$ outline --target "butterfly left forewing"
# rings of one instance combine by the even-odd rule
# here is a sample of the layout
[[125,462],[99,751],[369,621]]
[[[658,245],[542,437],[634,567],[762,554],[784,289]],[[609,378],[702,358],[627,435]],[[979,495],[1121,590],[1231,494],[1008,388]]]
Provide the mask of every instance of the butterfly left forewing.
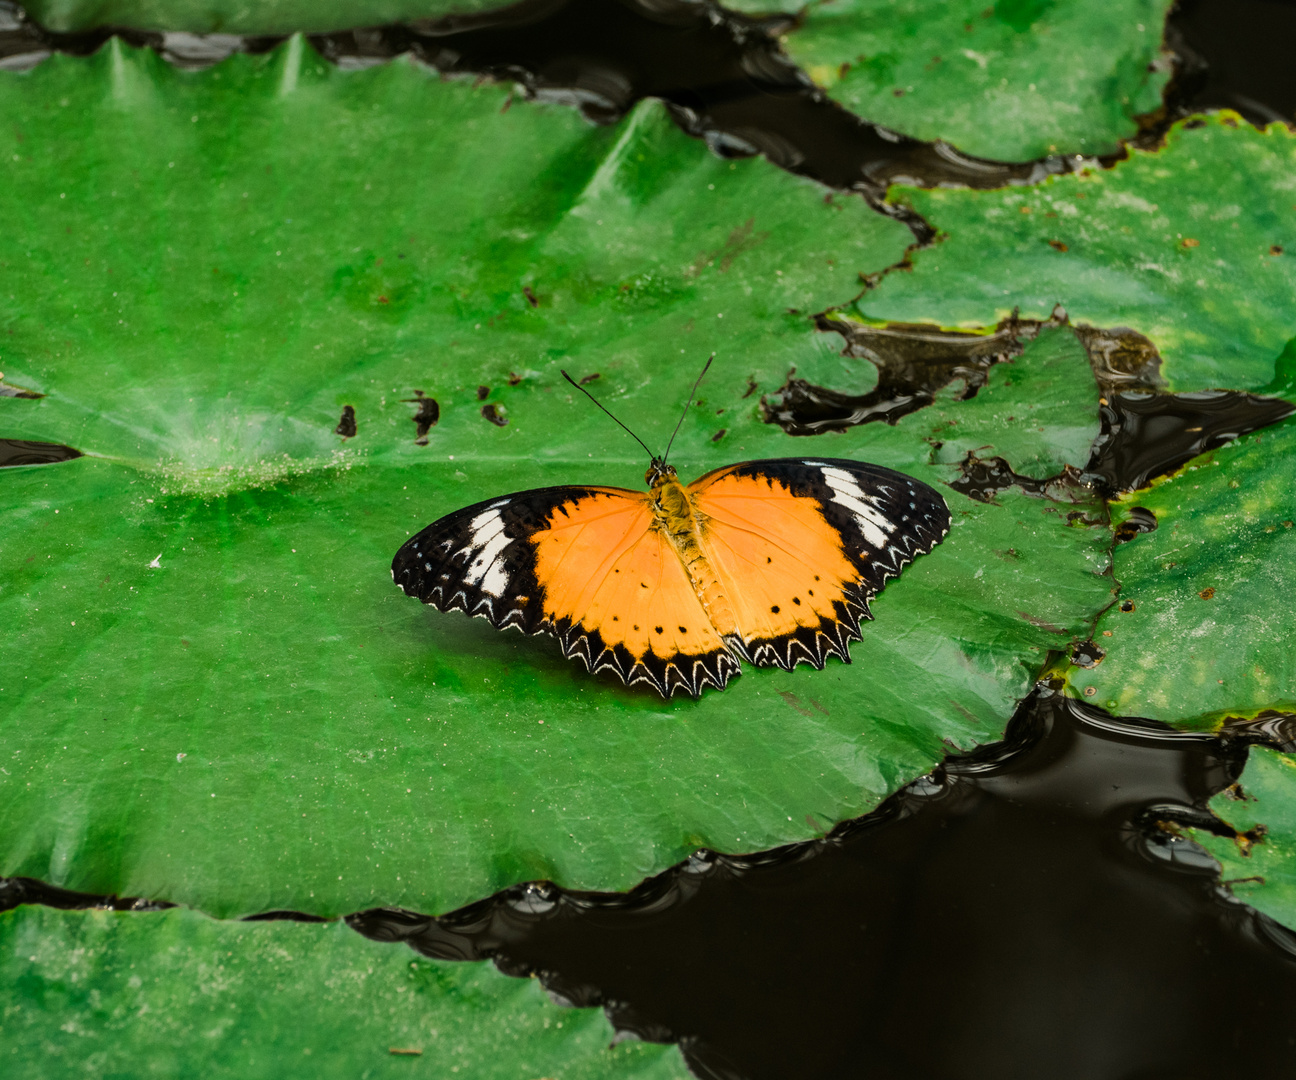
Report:
[[848,642],[859,639],[859,620],[870,618],[869,600],[910,561],[934,547],[949,529],[949,513],[939,494],[925,484],[886,468],[840,459],[779,459],[739,464],[705,475],[688,488],[700,515],[708,558],[735,613],[742,650],[755,665],[791,668],[802,661],[820,668],[829,654],[849,663]]
[[486,618],[496,628],[515,626],[527,634],[546,632],[545,588],[537,578],[536,536],[549,530],[555,518],[562,521],[568,508],[600,495],[629,522],[641,511],[642,496],[638,493],[609,488],[561,486],[523,492],[480,502],[437,520],[406,541],[393,559],[392,578],[405,592],[443,611],[460,610],[471,616]]

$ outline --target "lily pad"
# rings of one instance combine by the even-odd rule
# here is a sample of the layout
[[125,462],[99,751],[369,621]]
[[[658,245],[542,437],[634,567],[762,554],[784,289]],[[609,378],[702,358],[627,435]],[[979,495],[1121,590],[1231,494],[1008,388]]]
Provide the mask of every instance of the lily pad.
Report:
[[537,981],[507,978],[487,963],[448,963],[424,959],[403,948],[367,941],[343,924],[219,922],[183,909],[152,913],[72,912],[25,906],[0,914],[0,977],[3,981],[4,1070],[13,1079],[95,1075],[314,1078],[322,1075],[388,1077],[468,1075],[485,1078],[557,1076],[579,1080],[626,1077],[659,1080],[689,1076],[676,1048],[632,1041],[609,1045],[614,1032],[600,1011],[559,1008],[547,1000]]
[[1178,474],[1120,501],[1118,521],[1136,505],[1156,516],[1156,530],[1138,534],[1115,549],[1114,575],[1121,584],[1120,602],[1100,619],[1094,639],[1107,654],[1097,665],[1069,671],[1072,688],[1113,712],[1147,716],[1186,726],[1209,727],[1225,716],[1250,716],[1265,710],[1296,710],[1296,613],[1285,600],[1296,587],[1296,421],[1288,421],[1196,458]]
[[449,13],[482,10],[503,6],[495,0],[64,0],[62,0],[28,0],[23,6],[40,25],[55,32],[76,32],[104,26],[127,27],[141,30],[262,35],[299,32],[324,32],[432,17]]
[[1045,319],[1061,303],[1075,323],[1104,327],[1130,327],[1149,337],[1163,354],[1170,390],[1194,391],[1217,387],[1256,391],[1274,380],[1276,359],[1296,332],[1290,300],[1296,287],[1296,134],[1278,123],[1261,132],[1226,114],[1176,124],[1161,150],[1136,152],[1113,168],[1051,178],[1036,186],[983,192],[892,188],[891,199],[914,208],[943,233],[935,246],[914,253],[912,273],[891,273],[859,302],[859,313],[870,319],[975,327],[992,324],[1019,308],[1022,317]]
[[1085,350],[1069,327],[1048,327],[1024,345],[1021,355],[991,368],[985,386],[970,400],[953,403],[946,397],[914,421],[929,428],[928,440],[936,442],[934,461],[957,465],[971,454],[981,458],[1004,457],[1017,474],[1041,481],[1059,475],[1068,467],[1081,470],[1087,462],[1099,425],[1098,395],[1090,377],[1089,360]]
[[[959,0],[822,0],[807,7],[803,24],[784,39],[787,52],[835,100],[865,118],[913,137],[950,142],[966,153],[997,160],[1031,160],[1051,154],[1105,155],[1139,132],[1138,115],[1157,111],[1172,66],[1162,47],[1163,26],[1171,0],[1122,0],[1100,4],[1080,0]],[[746,0],[733,6],[746,10],[799,10],[800,3],[769,4],[763,0]]]
[[[404,61],[351,74],[327,66],[297,37],[269,57],[242,57],[187,75],[113,42],[90,62],[57,59],[1,84],[0,201],[13,228],[1,272],[5,377],[46,397],[0,400],[4,436],[68,443],[86,455],[63,464],[1,469],[4,624],[0,870],[91,892],[167,897],[220,915],[283,908],[336,914],[380,903],[441,912],[524,879],[550,878],[572,887],[623,889],[700,847],[753,851],[808,837],[866,810],[957,747],[997,738],[1045,655],[1079,637],[1110,596],[1107,529],[1070,527],[1045,501],[1009,491],[994,505],[947,494],[956,522],[949,538],[883,592],[851,666],[749,673],[696,702],[629,690],[563,660],[554,645],[423,608],[391,585],[390,558],[408,535],[442,514],[497,494],[555,483],[639,484],[645,465],[635,445],[558,376],[570,368],[655,447],[664,444],[704,357],[718,357],[672,455],[686,477],[744,458],[824,454],[874,461],[944,486],[958,468],[935,460],[924,414],[827,437],[796,440],[761,419],[758,395],[790,370],[869,373],[808,317],[855,293],[859,275],[896,262],[910,239],[901,225],[758,160],[721,161],[647,103],[616,128],[591,128],[572,111],[513,102],[504,88],[449,82]],[[1074,380],[1053,380],[1050,394],[1092,414],[1096,387],[1077,357]],[[1005,380],[1003,408],[1032,408],[1037,388]],[[1013,444],[1021,454],[1048,455],[1050,435],[1041,432]]]
[[1239,899],[1292,929],[1296,929],[1296,757],[1263,747],[1252,748],[1238,785],[1216,796],[1209,805],[1214,813],[1239,833],[1235,840],[1194,829],[1191,836],[1220,862],[1222,883]]

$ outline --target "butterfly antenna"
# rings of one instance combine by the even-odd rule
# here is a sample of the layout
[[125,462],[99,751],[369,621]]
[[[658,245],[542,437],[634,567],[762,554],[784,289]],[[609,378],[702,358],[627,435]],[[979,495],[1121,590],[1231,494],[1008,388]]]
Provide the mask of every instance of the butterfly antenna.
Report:
[[664,465],[667,460],[675,437],[678,433],[693,401],[701,382],[715,357],[713,352],[706,362],[693,387],[683,413],[672,435],[662,459]]
[[656,462],[656,457],[653,453],[640,438],[608,410],[587,390],[576,381],[564,369],[560,372],[568,382],[583,393],[599,408],[641,445],[652,460]]

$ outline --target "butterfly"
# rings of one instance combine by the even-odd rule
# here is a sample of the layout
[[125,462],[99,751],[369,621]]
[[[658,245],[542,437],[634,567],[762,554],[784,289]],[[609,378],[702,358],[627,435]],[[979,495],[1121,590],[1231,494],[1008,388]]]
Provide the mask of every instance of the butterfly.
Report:
[[849,643],[860,640],[860,620],[872,618],[868,602],[913,559],[932,550],[947,533],[951,517],[942,497],[928,485],[893,470],[853,460],[815,457],[747,461],[717,469],[684,486],[667,460],[671,446],[659,459],[649,451],[648,492],[602,486],[556,486],[501,496],[456,511],[434,522],[404,543],[392,561],[393,580],[408,594],[443,611],[460,610],[496,626],[556,637],[565,656],[581,661],[590,672],[613,671],[628,687],[645,682],[667,698],[682,690],[696,699],[707,685],[722,690],[744,662],[790,670],[801,662],[822,669],[829,655],[850,663]]

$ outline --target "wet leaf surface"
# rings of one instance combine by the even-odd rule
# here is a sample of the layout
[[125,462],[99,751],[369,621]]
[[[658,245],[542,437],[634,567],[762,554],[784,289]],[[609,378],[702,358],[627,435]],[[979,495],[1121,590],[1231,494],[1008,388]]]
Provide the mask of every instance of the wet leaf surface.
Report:
[[1220,862],[1222,882],[1235,897],[1289,927],[1296,928],[1296,757],[1271,748],[1253,747],[1238,784],[1213,798],[1210,808],[1240,834],[1233,838],[1194,831],[1191,836]]
[[1275,378],[1275,361],[1296,331],[1289,304],[1296,283],[1296,251],[1290,177],[1296,158],[1296,134],[1276,124],[1263,133],[1224,114],[1174,126],[1163,150],[1137,152],[1111,169],[1049,179],[1034,187],[989,192],[892,190],[891,197],[911,206],[945,234],[938,244],[914,254],[912,272],[893,272],[859,302],[860,313],[876,321],[935,322],[948,327],[992,325],[1019,307],[1022,318],[1044,319],[1061,303],[1075,325],[1129,327],[1151,339],[1166,362],[1162,372],[1171,390],[1190,391],[1218,388],[1259,391]]
[[1120,601],[1099,620],[1094,640],[1106,653],[1100,664],[1069,672],[1071,687],[1103,707],[1191,726],[1208,726],[1228,715],[1252,716],[1263,710],[1296,709],[1296,656],[1291,645],[1296,629],[1296,612],[1277,598],[1289,595],[1296,581],[1296,421],[1288,421],[1196,458],[1179,473],[1117,503],[1118,524],[1137,507],[1156,518],[1156,530],[1140,532],[1116,548],[1114,573],[1121,586]]
[[89,1075],[253,1077],[418,1076],[528,1077],[681,1079],[688,1075],[675,1048],[644,1043],[609,1045],[613,1032],[597,1011],[556,1008],[537,984],[508,978],[486,964],[454,964],[418,958],[408,951],[367,941],[343,924],[217,922],[192,912],[118,913],[23,906],[0,915],[0,977],[3,981],[4,1040],[0,1060],[12,1080]]
[[[786,36],[785,45],[791,57],[836,100],[859,115],[919,139],[942,139],[975,156],[999,160],[1030,160],[1052,154],[1107,155],[1138,132],[1137,115],[1156,111],[1171,68],[1160,46],[1168,0],[1122,0],[1098,5],[1081,0],[1004,0],[988,5],[982,0],[834,0],[808,5],[802,26]],[[754,12],[779,7],[792,14],[802,7],[800,3],[745,0],[731,6]]]
[[[768,848],[865,810],[937,761],[946,747],[996,738],[1046,652],[1070,643],[1109,599],[1106,528],[1072,528],[1044,502],[1009,492],[994,506],[948,495],[957,522],[948,541],[886,589],[850,667],[750,672],[721,694],[671,702],[586,675],[552,646],[422,608],[392,587],[387,567],[399,543],[430,520],[477,499],[554,482],[640,483],[634,445],[559,380],[558,367],[599,374],[598,392],[651,443],[662,443],[701,360],[714,349],[718,363],[673,458],[690,474],[740,459],[812,452],[868,459],[943,485],[958,469],[932,461],[931,419],[865,428],[810,444],[763,422],[750,385],[775,386],[796,363],[811,377],[860,366],[806,315],[853,291],[859,271],[893,262],[907,241],[903,227],[758,161],[718,161],[646,105],[618,129],[592,129],[570,111],[513,105],[503,90],[443,82],[402,62],[352,75],[319,65],[296,39],[268,58],[238,57],[206,73],[176,74],[155,58],[111,45],[90,64],[55,59],[5,88],[16,134],[1,157],[9,200],[27,209],[21,260],[4,267],[12,306],[6,372],[47,397],[5,403],[7,434],[75,438],[87,456],[61,465],[5,470],[4,546],[18,569],[0,602],[12,627],[3,692],[14,695],[0,738],[16,765],[5,778],[3,870],[87,891],[162,897],[223,915],[279,908],[334,913],[383,902],[441,911],[521,880],[548,877],[574,887],[626,887],[704,844],[724,851]],[[1092,412],[1095,389],[1075,358],[1077,381],[1050,391]],[[1049,456],[1052,437],[1038,432],[1012,442],[1016,452]],[[335,433],[345,404],[353,407],[356,437]],[[481,417],[482,385],[507,427]],[[53,111],[71,134],[45,134],[40,119]],[[1002,438],[1001,419],[978,412],[988,437]],[[425,399],[438,401],[437,425],[419,423]]]
[[74,32],[105,26],[202,34],[268,34],[338,30],[505,6],[495,0],[259,0],[254,5],[242,0],[27,0],[26,9],[41,25],[55,32]]

